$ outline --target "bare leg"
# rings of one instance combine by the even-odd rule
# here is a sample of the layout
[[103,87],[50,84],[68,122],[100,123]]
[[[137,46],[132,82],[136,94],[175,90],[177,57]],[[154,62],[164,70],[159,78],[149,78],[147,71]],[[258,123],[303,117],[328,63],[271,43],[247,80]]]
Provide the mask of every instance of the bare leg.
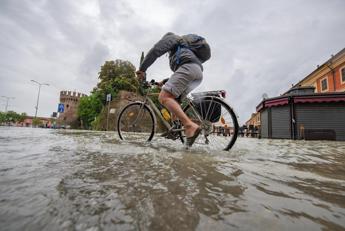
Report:
[[166,91],[162,90],[160,93],[159,98],[160,103],[162,104],[180,120],[184,126],[185,130],[185,133],[187,137],[192,137],[199,126],[195,123],[190,120],[188,116],[184,113],[181,107],[177,102],[174,95]]

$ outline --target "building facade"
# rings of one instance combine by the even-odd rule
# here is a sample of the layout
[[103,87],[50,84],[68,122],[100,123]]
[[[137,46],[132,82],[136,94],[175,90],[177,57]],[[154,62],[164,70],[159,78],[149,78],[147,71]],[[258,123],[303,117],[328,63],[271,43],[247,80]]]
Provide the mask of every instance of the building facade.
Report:
[[245,126],[242,126],[240,130],[240,135],[244,136],[257,137],[258,137],[261,126],[261,120],[260,118],[261,114],[260,112],[257,112],[253,113],[248,121],[246,121]]
[[274,98],[266,99],[259,104],[257,109],[261,114],[261,138],[268,138],[291,139],[322,140],[334,140],[345,141],[345,93],[314,93],[310,94],[297,94],[293,95],[289,94]]
[[257,106],[257,112],[260,113],[261,137],[266,138],[306,139],[307,140],[338,140],[345,141],[345,48],[344,48],[311,73],[291,88],[280,97],[265,99]]
[[61,91],[60,94],[60,104],[63,104],[64,111],[59,113],[57,120],[57,126],[60,127],[68,128],[72,127],[79,127],[80,125],[78,119],[77,111],[79,104],[80,98],[88,95],[81,93],[73,91]]
[[252,113],[251,118],[246,122],[246,126],[249,127],[255,127],[259,128],[261,124],[260,119],[260,113],[258,112],[254,112],[256,113]]
[[315,93],[336,92],[345,92],[345,48],[339,52],[335,55],[332,55],[332,57],[307,76],[295,85],[292,87],[295,88],[309,86],[313,86],[315,89]]

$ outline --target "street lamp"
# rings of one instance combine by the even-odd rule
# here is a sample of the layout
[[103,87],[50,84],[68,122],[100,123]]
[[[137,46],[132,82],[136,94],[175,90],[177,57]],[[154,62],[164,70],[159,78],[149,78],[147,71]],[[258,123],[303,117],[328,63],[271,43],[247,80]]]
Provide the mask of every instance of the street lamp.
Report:
[[36,119],[37,115],[38,107],[40,94],[40,90],[42,85],[50,86],[48,85],[50,84],[44,83],[40,83],[34,80],[30,80],[33,82],[39,85],[38,95],[37,99],[37,103],[35,108],[36,108],[35,117]]
[[14,97],[0,96],[7,99],[5,108],[5,112],[7,112],[8,104],[9,100],[11,99],[15,99],[15,97]]

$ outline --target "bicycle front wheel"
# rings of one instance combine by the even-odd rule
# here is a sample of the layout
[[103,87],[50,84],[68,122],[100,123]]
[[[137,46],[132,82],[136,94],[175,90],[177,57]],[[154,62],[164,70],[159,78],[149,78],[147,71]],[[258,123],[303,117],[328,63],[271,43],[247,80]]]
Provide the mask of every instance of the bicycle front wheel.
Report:
[[152,112],[148,107],[148,106],[143,103],[139,102],[133,102],[135,103],[128,104],[120,113],[118,118],[117,127],[119,137],[123,140],[130,141],[151,141],[154,135],[155,127],[155,121],[154,116]]
[[193,104],[187,106],[184,110],[186,114],[193,122],[198,123],[201,128],[202,128],[202,132],[196,141],[196,145],[208,145],[212,149],[218,149],[229,150],[234,144],[237,138],[239,127],[236,115],[230,106],[226,102],[219,98],[210,96],[206,96],[193,100]]

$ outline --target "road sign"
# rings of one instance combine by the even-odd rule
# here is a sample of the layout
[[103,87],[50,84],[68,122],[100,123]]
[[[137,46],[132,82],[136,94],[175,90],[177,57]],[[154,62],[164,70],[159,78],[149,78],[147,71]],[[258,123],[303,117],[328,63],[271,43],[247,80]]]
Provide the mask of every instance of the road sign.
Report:
[[109,102],[111,101],[111,94],[107,94],[106,97],[106,101]]
[[59,113],[63,113],[64,111],[64,104],[60,103],[59,105],[58,103],[58,111]]

